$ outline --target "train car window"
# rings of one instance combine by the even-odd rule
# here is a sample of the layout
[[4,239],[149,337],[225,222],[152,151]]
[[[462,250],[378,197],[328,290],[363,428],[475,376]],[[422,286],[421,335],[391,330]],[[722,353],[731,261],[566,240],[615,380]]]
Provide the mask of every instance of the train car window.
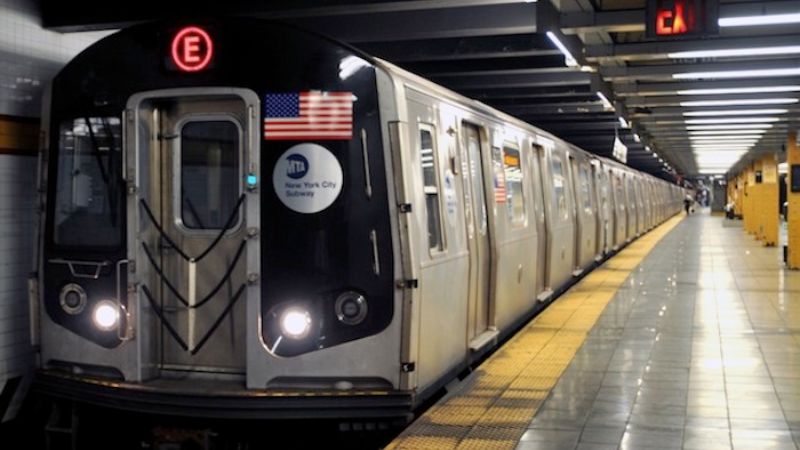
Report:
[[526,217],[525,205],[523,187],[523,173],[521,165],[521,156],[519,150],[511,147],[505,147],[504,150],[503,162],[507,187],[508,202],[507,207],[509,220],[514,225],[524,225]]
[[552,159],[552,166],[554,190],[553,189],[554,197],[554,201],[557,211],[557,216],[564,220],[569,219],[569,215],[566,202],[565,183],[562,161],[557,156]]
[[439,199],[437,152],[435,146],[432,130],[420,128],[420,157],[427,216],[428,246],[431,251],[443,251],[444,247],[441,218],[441,205]]
[[591,187],[588,168],[584,166],[580,166],[579,173],[581,189],[582,190],[583,204],[584,208],[590,211],[592,210],[592,204]]
[[[190,229],[220,229],[225,226],[237,203],[239,195],[239,167],[240,131],[234,122],[226,120],[186,122],[181,129],[180,174],[181,196],[181,219],[184,226]],[[233,220],[234,226],[239,221]]]
[[67,120],[61,123],[59,134],[59,150],[54,209],[54,243],[62,246],[113,247],[121,244],[121,209],[124,205],[121,199],[124,194],[118,184],[121,144],[121,124],[119,118],[113,117],[104,118],[93,117]]

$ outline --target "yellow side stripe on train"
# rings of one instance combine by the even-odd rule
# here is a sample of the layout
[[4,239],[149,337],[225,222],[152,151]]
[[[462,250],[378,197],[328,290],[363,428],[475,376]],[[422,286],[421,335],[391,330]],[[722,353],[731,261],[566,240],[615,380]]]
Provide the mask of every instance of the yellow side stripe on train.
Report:
[[386,449],[408,450],[423,449],[452,449],[509,450],[514,449],[525,430],[579,349],[606,306],[632,271],[666,234],[682,220],[683,215],[677,215],[635,241],[588,275],[564,294],[487,360],[451,395],[432,407],[391,443]]

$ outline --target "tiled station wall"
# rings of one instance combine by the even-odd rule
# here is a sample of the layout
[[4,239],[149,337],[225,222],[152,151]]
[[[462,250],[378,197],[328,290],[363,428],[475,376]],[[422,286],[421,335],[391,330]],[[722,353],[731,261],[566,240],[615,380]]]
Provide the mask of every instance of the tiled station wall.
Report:
[[35,185],[42,96],[45,87],[60,68],[75,55],[108,32],[62,34],[41,29],[38,0],[0,0],[0,421],[11,418],[20,401],[19,395],[12,395],[11,389],[21,385],[19,377],[29,371],[33,363],[28,314],[27,277],[33,268],[34,247],[38,226],[35,212],[36,190]]

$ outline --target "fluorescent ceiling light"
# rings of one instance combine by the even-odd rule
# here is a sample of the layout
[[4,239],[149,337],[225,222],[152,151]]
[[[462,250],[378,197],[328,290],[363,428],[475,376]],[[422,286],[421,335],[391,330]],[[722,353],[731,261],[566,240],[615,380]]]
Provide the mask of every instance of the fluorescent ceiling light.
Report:
[[715,125],[691,126],[687,127],[687,130],[693,130],[691,131],[702,130],[741,130],[741,131],[757,129],[758,130],[763,130],[772,128],[774,126],[771,124],[742,124],[738,125]]
[[706,168],[700,169],[697,171],[701,174],[708,175],[713,175],[726,173],[728,170],[732,165],[723,169],[721,168],[717,169],[711,168]]
[[719,132],[722,133],[717,135],[713,134],[693,134],[696,133],[706,133],[704,132],[691,132],[689,138],[692,140],[721,140],[748,139],[759,139],[763,137],[762,135],[758,134],[737,134],[739,133],[732,134],[725,132]]
[[767,132],[767,130],[757,129],[728,130],[714,130],[692,131],[688,132],[692,136],[713,136],[718,135],[722,136],[735,135],[761,135]]
[[751,148],[756,144],[752,143],[741,144],[735,143],[728,144],[714,143],[692,143],[691,146],[696,149],[728,149],[732,150],[737,149],[746,149]]
[[725,106],[756,105],[769,105],[792,104],[800,102],[800,100],[793,98],[772,98],[774,99],[765,98],[763,99],[751,99],[729,100],[694,101],[680,102],[680,106],[685,107]]
[[757,115],[762,114],[784,114],[789,111],[786,109],[753,109],[749,110],[734,110],[712,111],[696,111],[684,112],[683,116],[693,117],[710,116],[722,116],[745,115],[753,114]]
[[708,79],[731,78],[743,78],[766,77],[789,76],[800,75],[800,67],[792,68],[768,69],[735,70],[725,71],[690,72],[680,73],[676,73],[671,76],[675,79]]
[[730,88],[699,89],[681,90],[676,91],[678,95],[711,95],[734,94],[761,93],[773,93],[796,92],[800,92],[800,85],[785,85],[783,86],[774,86],[752,87]]
[[652,150],[650,146],[645,146],[644,148],[646,152],[652,152]]
[[638,143],[642,142],[640,137],[637,133],[633,133],[633,137],[635,142]]
[[565,57],[565,64],[571,67],[575,67],[579,66],[576,60],[570,52],[558,38],[553,32],[549,31],[546,34],[547,36],[562,53]]
[[603,104],[605,109],[610,109],[608,110],[615,109],[613,105],[609,100],[602,92],[598,91],[597,90],[596,94]]
[[781,24],[800,23],[800,13],[792,13],[790,14],[761,15],[718,18],[719,27],[755,26]]
[[618,117],[618,120],[620,124],[623,128],[628,128],[630,127],[627,121],[622,117]]
[[743,117],[741,118],[710,119],[694,119],[686,120],[685,123],[693,125],[712,124],[733,124],[738,123],[742,124],[755,123],[762,123],[777,122],[781,119],[777,117]]
[[746,153],[745,151],[737,151],[705,150],[701,152],[695,152],[695,156],[701,158],[728,158],[742,155]]
[[700,143],[705,142],[723,142],[727,143],[732,142],[755,142],[759,140],[762,136],[756,136],[745,135],[739,136],[735,135],[733,136],[690,136],[690,140],[694,142]]
[[800,46],[776,46],[772,47],[748,48],[732,49],[708,50],[688,51],[669,53],[666,55],[670,58],[704,58],[725,57],[754,56],[779,55],[800,53]]

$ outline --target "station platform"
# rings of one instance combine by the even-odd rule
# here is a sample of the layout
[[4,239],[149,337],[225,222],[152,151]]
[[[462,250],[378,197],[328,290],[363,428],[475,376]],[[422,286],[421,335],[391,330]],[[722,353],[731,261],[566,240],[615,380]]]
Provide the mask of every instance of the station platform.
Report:
[[800,272],[783,269],[781,247],[765,247],[739,227],[724,226],[725,219],[701,211],[688,217],[676,216],[636,240],[565,293],[387,447],[393,449],[577,449],[581,450],[632,449],[800,449]]

